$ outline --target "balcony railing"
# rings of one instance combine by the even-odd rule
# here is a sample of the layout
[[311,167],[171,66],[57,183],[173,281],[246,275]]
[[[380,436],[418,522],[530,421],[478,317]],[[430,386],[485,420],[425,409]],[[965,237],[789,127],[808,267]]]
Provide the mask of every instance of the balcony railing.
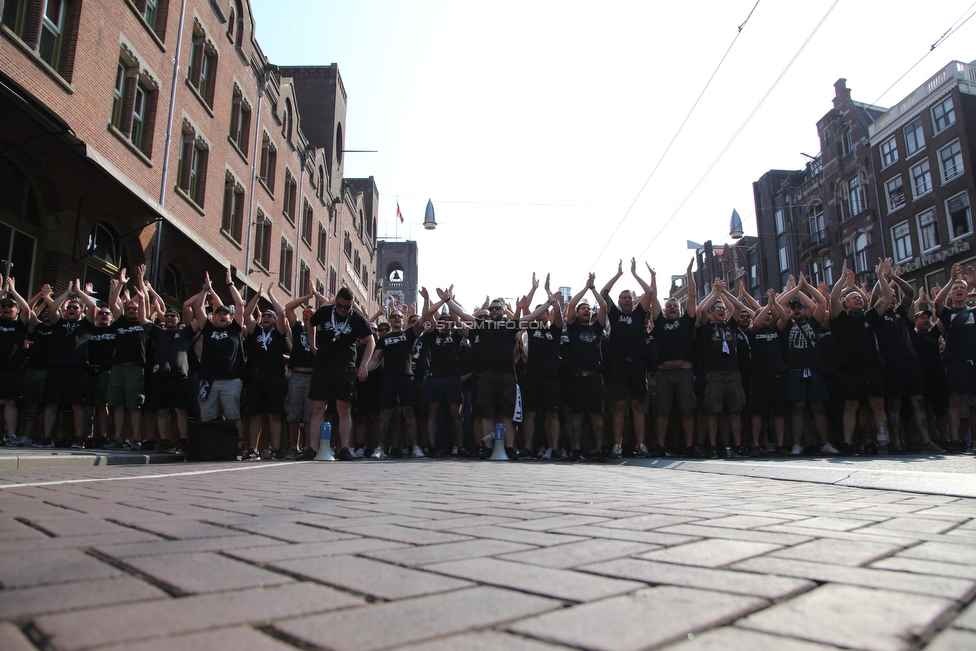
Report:
[[800,255],[803,256],[815,247],[826,244],[827,240],[827,230],[820,230],[812,233],[801,240],[798,246]]

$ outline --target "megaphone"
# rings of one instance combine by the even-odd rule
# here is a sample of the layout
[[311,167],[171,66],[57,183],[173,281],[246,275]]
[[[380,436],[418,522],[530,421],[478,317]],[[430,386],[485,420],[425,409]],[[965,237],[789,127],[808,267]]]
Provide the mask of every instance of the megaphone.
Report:
[[493,450],[489,460],[501,460],[508,461],[510,460],[505,450],[505,430],[503,424],[498,423],[494,425],[493,436]]
[[325,420],[320,427],[320,439],[318,452],[313,461],[336,461],[331,444],[331,424]]

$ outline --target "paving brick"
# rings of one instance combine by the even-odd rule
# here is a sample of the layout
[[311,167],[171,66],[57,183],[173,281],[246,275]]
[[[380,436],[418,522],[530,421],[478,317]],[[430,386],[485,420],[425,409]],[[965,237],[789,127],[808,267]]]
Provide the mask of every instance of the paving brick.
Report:
[[976,632],[976,602],[973,602],[959,615],[953,623],[953,626]]
[[541,547],[559,545],[586,539],[582,536],[566,534],[547,533],[523,530],[504,527],[484,526],[460,528],[452,530],[456,533],[471,537],[500,540],[537,546]]
[[103,648],[103,651],[170,651],[174,649],[195,649],[211,651],[294,651],[295,647],[248,627],[235,627],[185,635],[180,635],[134,643],[128,642]]
[[[161,541],[160,537],[153,534],[131,530],[115,533],[60,537],[46,537],[39,539],[30,539],[29,547],[31,551],[51,551],[75,548],[81,549],[105,545],[110,545]],[[25,546],[24,542],[19,540],[0,542],[0,556],[10,553],[15,553],[23,550]]]
[[271,565],[293,574],[325,583],[358,593],[389,600],[400,599],[453,590],[470,586],[470,582],[445,577],[430,573],[401,567],[379,561],[351,556],[333,556],[277,562]]
[[511,523],[503,526],[511,528],[522,529],[541,532],[568,527],[585,525],[608,521],[607,517],[576,515],[559,515]]
[[780,545],[720,539],[709,539],[640,554],[639,558],[654,561],[658,561],[715,568],[780,549]]
[[405,526],[416,528],[450,532],[469,527],[496,525],[502,525],[518,521],[516,518],[493,516],[464,515],[466,516],[437,520],[412,522]]
[[48,551],[25,551],[0,554],[0,584],[5,588],[10,588],[116,577],[123,575],[119,570],[77,550],[64,549]]
[[885,519],[884,517],[879,517],[875,519],[846,517],[838,517],[823,516],[819,517],[814,517],[803,520],[796,520],[792,524],[797,527],[820,529],[839,531],[850,531],[871,525]]
[[863,530],[867,531],[880,530],[906,532],[914,534],[922,532],[927,533],[943,533],[955,527],[955,523],[950,521],[931,518],[915,517],[896,517],[870,526]]
[[202,593],[274,585],[292,582],[290,577],[259,568],[247,563],[227,558],[216,553],[198,552],[182,554],[176,563],[170,556],[147,556],[129,557],[124,561],[127,565],[152,578],[185,594]]
[[873,569],[879,569],[899,571],[927,575],[935,575],[965,579],[976,580],[976,566],[958,564],[940,561],[929,561],[911,558],[899,557],[889,557],[877,561],[867,566]]
[[671,526],[660,529],[654,533],[665,533],[682,535],[687,537],[702,538],[717,538],[767,543],[781,545],[795,545],[812,540],[813,536],[787,533],[779,533],[749,529],[736,529],[724,527],[713,527],[701,525],[696,523]]
[[765,606],[768,602],[762,599],[677,587],[663,586],[638,591],[632,594],[580,605],[531,618],[524,619],[509,626],[508,630],[549,641],[601,651],[635,651],[660,645],[686,637],[690,633],[694,633],[727,623]]
[[579,570],[652,584],[658,584],[705,589],[777,600],[789,597],[815,587],[815,583],[808,580],[789,577],[767,576],[751,573],[632,559],[620,559],[583,566]]
[[548,567],[565,569],[596,562],[629,556],[659,548],[658,546],[626,541],[606,540],[593,539],[559,546],[507,554],[500,557],[501,559]]
[[824,564],[766,556],[761,558],[750,559],[733,565],[731,569],[750,571],[759,573],[806,578],[816,581],[837,583],[902,592],[959,599],[964,599],[976,585],[974,581],[940,576],[933,576],[877,569]]
[[755,651],[759,649],[765,649],[777,651],[829,651],[837,648],[831,645],[826,645],[785,637],[775,636],[755,631],[741,629],[733,626],[726,626],[700,634],[693,634],[689,640],[668,647],[668,651]]
[[379,538],[405,543],[422,545],[461,541],[469,538],[463,535],[433,531],[429,531],[390,524],[368,525],[354,525],[350,526],[344,523],[334,525],[334,529],[357,534],[361,536]]
[[662,527],[696,521],[701,522],[700,518],[684,516],[657,514],[649,514],[633,517],[628,517],[611,520],[604,523],[603,526],[610,528],[630,529],[632,530],[645,531],[655,529]]
[[274,624],[275,629],[316,646],[327,639],[329,648],[338,651],[371,651],[397,645],[403,645],[486,627],[560,608],[564,605],[560,601],[484,586],[451,592],[392,602],[327,614],[300,618]]
[[409,549],[406,545],[392,541],[369,538],[353,538],[329,542],[315,543],[278,544],[253,548],[242,548],[230,550],[225,549],[225,554],[243,560],[256,563],[271,563],[279,561],[363,553],[376,550]]
[[601,538],[617,540],[622,540],[667,546],[682,544],[696,540],[699,536],[678,535],[656,531],[641,531],[626,529],[616,529],[604,526],[600,525],[577,526],[560,529],[552,533],[583,536],[589,538]]
[[81,581],[15,589],[2,590],[0,601],[0,619],[16,619],[43,614],[95,607],[103,605],[129,603],[168,598],[167,594],[156,587],[127,575],[122,575],[117,578]]
[[357,538],[354,534],[333,531],[319,527],[290,522],[283,522],[269,519],[245,524],[235,524],[235,528],[241,531],[254,533],[284,541],[299,543],[312,543]]
[[460,649],[471,650],[530,651],[555,651],[559,649],[569,649],[573,647],[552,644],[503,632],[491,630],[479,631],[411,644],[407,646],[396,647],[397,651],[456,651]]
[[424,569],[474,581],[572,601],[587,601],[625,593],[644,587],[644,583],[600,577],[586,573],[535,566],[489,558],[480,558],[427,565]]
[[750,616],[737,624],[742,627],[865,651],[901,651],[913,648],[912,640],[920,636],[954,605],[952,601],[928,596],[901,594],[893,596],[890,592],[848,585],[826,585]]
[[858,542],[830,539],[819,539],[772,552],[770,556],[839,565],[861,566],[900,550],[901,546],[893,544]]
[[696,524],[704,526],[729,528],[738,529],[748,529],[791,522],[796,518],[773,517],[750,515],[730,515],[723,517],[697,521]]
[[[437,562],[441,562],[488,556],[498,556],[502,554],[534,549],[534,546],[497,540],[481,539],[476,539],[459,542],[404,548],[382,551],[366,552],[362,554],[375,559],[408,566],[419,566]],[[552,548],[559,549],[566,546]]]
[[178,635],[249,622],[265,623],[273,619],[299,616],[361,605],[363,600],[327,587],[310,583],[295,583],[288,585],[194,596],[147,603],[116,605],[38,617],[33,622],[42,634],[50,636],[52,646],[60,651],[77,651],[168,635]]
[[7,622],[0,622],[0,647],[6,651],[37,651],[37,649],[21,631],[21,630],[12,624]]
[[139,556],[149,556],[169,554],[182,554],[192,552],[219,551],[258,548],[279,544],[281,542],[261,536],[243,534],[243,535],[214,538],[195,538],[183,540],[164,540],[156,542],[148,542],[101,546],[95,547],[95,551],[110,557],[120,559]]
[[942,632],[933,639],[925,648],[926,651],[971,651],[976,648],[976,632],[955,629],[951,629]]
[[100,518],[95,518],[86,516],[66,517],[61,514],[45,518],[38,517],[29,519],[32,524],[53,536],[63,537],[102,534],[127,533],[131,530],[121,525],[110,522]]
[[972,552],[972,545],[929,542],[925,542],[904,550],[896,556],[901,557],[937,561],[950,562],[971,565],[976,565],[976,558]]
[[133,526],[139,529],[164,536],[171,539],[185,539],[208,538],[240,536],[243,532],[193,520],[173,519],[159,519],[155,520],[139,522]]

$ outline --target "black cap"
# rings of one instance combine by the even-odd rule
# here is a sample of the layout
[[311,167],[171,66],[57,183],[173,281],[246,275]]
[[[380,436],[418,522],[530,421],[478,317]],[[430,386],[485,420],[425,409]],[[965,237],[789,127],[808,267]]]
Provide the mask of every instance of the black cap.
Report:
[[802,307],[805,305],[801,299],[794,297],[790,302],[789,304],[791,307],[796,306]]
[[218,312],[224,311],[225,312],[230,313],[230,309],[225,305],[217,306],[213,311],[215,315]]
[[927,306],[923,306],[922,308],[915,313],[915,318],[917,318],[922,315],[925,314],[929,315],[931,317],[933,313],[932,313],[931,309]]

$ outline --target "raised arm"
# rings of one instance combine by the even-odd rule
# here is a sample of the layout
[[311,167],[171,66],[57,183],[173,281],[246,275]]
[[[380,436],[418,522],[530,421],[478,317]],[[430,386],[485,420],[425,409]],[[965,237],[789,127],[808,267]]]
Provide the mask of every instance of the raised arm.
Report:
[[875,269],[881,293],[881,296],[874,308],[879,316],[883,315],[888,309],[892,303],[893,295],[891,287],[886,277],[891,275],[891,258],[879,262]]
[[585,286],[576,294],[571,298],[567,307],[567,316],[570,324],[576,320],[576,308],[578,303],[586,293],[588,291],[594,288],[595,274],[591,272],[588,276]]
[[743,304],[751,309],[755,312],[760,309],[760,303],[746,291],[744,280],[740,278],[738,289],[737,297]]
[[598,323],[600,323],[601,327],[606,328],[607,319],[608,303],[605,299],[604,296],[599,293],[591,286],[591,290],[599,307],[599,310],[596,317]]
[[243,314],[244,302],[238,289],[233,281],[231,269],[229,267],[226,272],[226,278],[231,299],[235,307],[235,311],[234,320],[241,326],[243,326]]
[[80,280],[76,279],[75,282],[77,299],[84,305],[84,313],[85,319],[92,323],[95,321],[95,314],[97,306],[96,301],[82,290]]
[[697,287],[692,268],[696,259],[693,257],[688,266],[686,272],[686,286],[688,289],[688,295],[686,301],[686,313],[693,318],[697,318]]
[[898,266],[890,276],[890,280],[896,284],[902,293],[901,308],[908,313],[917,296],[915,287],[900,277],[901,270]]
[[469,324],[475,321],[474,317],[464,311],[454,298],[453,293],[453,285],[447,290],[437,289],[437,292],[440,298],[445,301],[446,304],[451,312],[465,322]]
[[650,275],[651,280],[650,283],[650,287],[652,291],[651,296],[650,309],[652,316],[652,321],[660,315],[661,307],[657,294],[657,287],[656,274],[655,270],[650,267],[649,263],[645,263]]
[[[264,284],[261,283],[257,292],[255,292],[243,310],[243,325],[249,334],[253,334],[257,324],[253,316],[254,310],[262,296],[264,296]],[[235,314],[235,320],[239,316]]]
[[631,273],[643,290],[639,303],[646,313],[650,309],[651,303],[654,296],[654,291],[652,286],[648,284],[638,275],[637,270],[636,258],[631,258]]
[[842,304],[840,300],[840,295],[843,289],[849,282],[853,283],[853,273],[847,267],[846,258],[843,263],[842,269],[839,277],[831,291],[830,296],[830,302],[829,307],[831,316],[831,320],[835,319],[843,310]]
[[288,323],[289,327],[294,327],[298,321],[297,316],[295,312],[296,308],[310,302],[315,295],[314,291],[310,291],[307,295],[293,299],[284,305],[284,313]]
[[15,288],[15,279],[8,276],[5,281],[7,290],[9,297],[13,299],[19,308],[19,317],[22,323],[26,325],[30,322],[33,316],[33,312],[23,297],[18,294]]
[[537,319],[548,310],[551,305],[557,305],[562,296],[561,292],[558,291],[548,299],[546,303],[542,304],[530,313],[519,320],[519,327],[527,327],[530,322]]
[[608,305],[613,303],[610,293],[611,290],[619,278],[623,275],[622,260],[618,261],[618,268],[616,273],[601,290],[600,293],[603,297]]
[[276,324],[276,328],[280,334],[290,337],[290,327],[285,317],[284,307],[273,293],[271,285],[268,288],[267,297],[273,308],[277,316]]
[[732,306],[731,318],[737,323],[740,316],[744,308],[743,304],[733,295],[729,292],[725,281],[721,281],[721,284],[717,283],[721,295],[726,303]]

